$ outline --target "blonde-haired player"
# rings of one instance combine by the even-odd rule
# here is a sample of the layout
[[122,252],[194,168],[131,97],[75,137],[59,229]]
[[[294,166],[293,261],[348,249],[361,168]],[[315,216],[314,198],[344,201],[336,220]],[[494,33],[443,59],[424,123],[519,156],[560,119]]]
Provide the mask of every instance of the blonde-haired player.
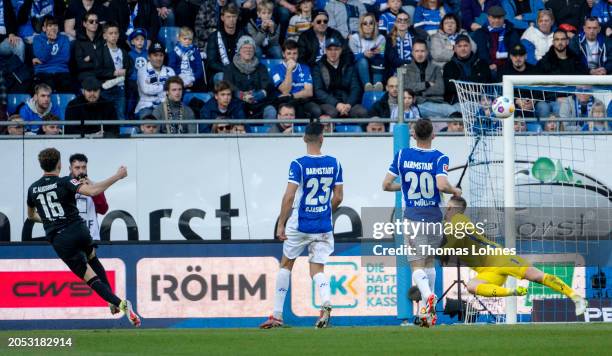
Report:
[[445,216],[445,222],[451,224],[453,233],[445,235],[446,241],[442,248],[469,248],[470,255],[460,257],[461,261],[479,274],[468,282],[467,286],[470,293],[486,297],[522,296],[527,294],[527,288],[519,287],[512,289],[502,287],[508,276],[527,280],[544,285],[568,297],[574,302],[576,315],[583,315],[588,305],[586,300],[555,275],[548,274],[531,265],[528,261],[518,255],[471,255],[472,246],[479,248],[488,246],[493,247],[502,247],[487,239],[483,234],[479,234],[473,225],[466,225],[472,221],[464,213],[467,207],[467,201],[461,197],[453,196],[448,203]]

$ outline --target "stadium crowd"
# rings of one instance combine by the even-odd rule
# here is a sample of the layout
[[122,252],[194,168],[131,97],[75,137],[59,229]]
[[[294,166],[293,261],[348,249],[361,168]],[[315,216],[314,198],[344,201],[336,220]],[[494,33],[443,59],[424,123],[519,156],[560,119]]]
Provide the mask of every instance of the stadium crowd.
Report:
[[[143,125],[139,127],[38,125],[0,127],[7,134],[82,134],[103,133],[112,137],[123,132],[154,133],[299,132],[301,125],[285,124],[270,125],[180,124],[181,119],[303,118],[398,118],[398,67],[406,66],[404,101],[406,119],[429,118],[456,118],[452,123],[436,125],[436,131],[463,131],[458,98],[452,79],[485,83],[499,83],[505,74],[575,74],[608,75],[612,68],[612,0],[419,0],[236,0],[0,0],[0,120],[22,121],[87,120],[173,120],[177,124]],[[544,94],[542,98],[519,96],[515,102],[518,116],[538,119],[535,129],[519,122],[515,130],[573,130],[592,131],[609,130],[608,124],[587,119],[612,116],[612,106],[599,101],[586,88],[582,94]],[[388,132],[389,124],[373,122],[362,125],[326,125],[326,131]],[[557,117],[578,117],[586,120],[570,123],[557,122]],[[490,115],[490,106],[483,99],[483,113]]]

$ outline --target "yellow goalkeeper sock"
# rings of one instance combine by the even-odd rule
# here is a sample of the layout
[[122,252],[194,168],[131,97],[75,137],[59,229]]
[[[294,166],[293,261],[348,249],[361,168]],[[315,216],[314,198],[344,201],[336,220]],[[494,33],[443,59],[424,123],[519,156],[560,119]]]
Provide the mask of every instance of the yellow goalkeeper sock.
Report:
[[510,289],[491,284],[483,283],[485,284],[479,284],[476,288],[476,294],[481,296],[488,297],[502,297],[513,296],[514,292]]
[[570,298],[572,298],[576,295],[575,291],[559,278],[557,276],[549,274],[545,274],[541,283],[542,284],[556,291],[565,295]]

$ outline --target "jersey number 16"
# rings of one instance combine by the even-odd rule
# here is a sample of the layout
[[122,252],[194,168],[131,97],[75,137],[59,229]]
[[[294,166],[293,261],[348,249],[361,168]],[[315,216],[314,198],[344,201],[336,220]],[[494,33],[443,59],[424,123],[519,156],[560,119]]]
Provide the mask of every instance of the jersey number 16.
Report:
[[58,203],[58,197],[56,191],[51,191],[45,194],[38,194],[36,198],[40,201],[42,207],[47,218],[50,219],[64,216],[64,211],[60,203]]

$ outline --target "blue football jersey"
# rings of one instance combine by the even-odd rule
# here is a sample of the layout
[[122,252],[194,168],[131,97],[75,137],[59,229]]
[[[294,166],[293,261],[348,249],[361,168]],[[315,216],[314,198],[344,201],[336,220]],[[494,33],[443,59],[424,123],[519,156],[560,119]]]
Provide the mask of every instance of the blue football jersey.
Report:
[[332,231],[332,214],[331,199],[334,187],[343,184],[342,171],[341,165],[337,159],[333,157],[325,155],[317,156],[308,155],[299,158],[292,161],[290,165],[288,181],[299,186],[294,200],[292,216],[288,221],[296,221],[297,226],[290,226],[298,231],[305,233],[326,233]]
[[437,222],[442,220],[442,213],[439,207],[441,200],[441,196],[436,183],[436,177],[440,175],[448,176],[448,170],[449,160],[447,156],[439,151],[434,149],[408,148],[399,151],[395,156],[389,168],[389,173],[395,176],[400,176],[401,180],[402,193],[405,204],[405,211],[404,216],[410,220],[417,221]]
[[[309,67],[298,63],[296,67],[292,72],[292,87],[290,93],[295,94],[303,90],[306,84],[311,84],[312,86],[313,82]],[[272,70],[270,74],[272,78],[275,87],[278,87],[285,79],[287,67],[283,61],[272,68]]]

